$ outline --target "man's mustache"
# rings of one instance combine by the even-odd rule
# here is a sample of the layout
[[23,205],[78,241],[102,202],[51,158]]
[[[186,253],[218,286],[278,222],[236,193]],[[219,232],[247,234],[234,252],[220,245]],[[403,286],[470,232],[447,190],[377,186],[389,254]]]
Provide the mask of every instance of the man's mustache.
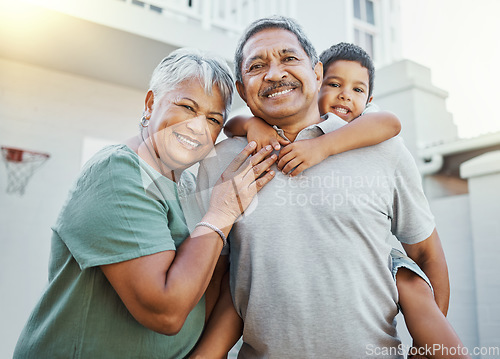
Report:
[[280,82],[276,82],[274,83],[269,87],[259,92],[259,96],[264,96],[266,97],[275,90],[282,87],[291,88],[296,88],[300,86],[300,82],[296,81],[290,81],[288,82],[282,81]]

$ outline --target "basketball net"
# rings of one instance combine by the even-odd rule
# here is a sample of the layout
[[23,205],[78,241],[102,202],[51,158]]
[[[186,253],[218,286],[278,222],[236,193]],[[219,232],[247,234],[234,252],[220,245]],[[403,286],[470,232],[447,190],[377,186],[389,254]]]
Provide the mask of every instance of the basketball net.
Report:
[[2,155],[7,170],[8,178],[7,177],[8,182],[6,192],[9,193],[16,193],[20,195],[24,194],[26,185],[36,170],[45,163],[50,156],[47,154],[24,150],[15,148],[1,147]]

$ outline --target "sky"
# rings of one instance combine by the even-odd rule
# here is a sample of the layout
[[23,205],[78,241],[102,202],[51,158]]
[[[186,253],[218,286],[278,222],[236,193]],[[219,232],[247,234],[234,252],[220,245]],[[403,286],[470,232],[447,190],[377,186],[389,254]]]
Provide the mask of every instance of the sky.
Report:
[[447,101],[447,109],[451,113],[458,128],[459,137],[468,138],[491,132],[500,131],[500,109],[497,105],[500,101],[500,0],[401,0],[402,40],[402,56],[431,68],[433,84],[449,93]]

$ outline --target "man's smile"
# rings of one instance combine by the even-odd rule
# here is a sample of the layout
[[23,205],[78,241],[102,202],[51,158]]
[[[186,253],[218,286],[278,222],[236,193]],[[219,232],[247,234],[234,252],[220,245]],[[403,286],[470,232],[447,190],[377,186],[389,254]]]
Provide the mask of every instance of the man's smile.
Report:
[[294,89],[288,89],[286,90],[285,90],[278,92],[273,93],[267,96],[269,98],[275,97],[281,95],[288,93]]
[[259,95],[263,97],[272,98],[273,98],[287,94],[294,90],[300,86],[300,82],[280,82],[282,83],[277,83],[273,85],[262,91]]

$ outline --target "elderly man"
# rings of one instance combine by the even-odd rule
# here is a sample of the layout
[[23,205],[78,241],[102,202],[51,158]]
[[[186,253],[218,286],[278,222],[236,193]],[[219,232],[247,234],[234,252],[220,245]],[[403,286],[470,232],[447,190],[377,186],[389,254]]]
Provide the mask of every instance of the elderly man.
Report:
[[[377,145],[351,151],[331,157],[294,178],[280,173],[260,192],[258,198],[233,227],[230,239],[230,287],[235,308],[244,323],[241,358],[353,358],[380,357],[398,358],[403,356],[396,330],[397,290],[390,269],[391,238],[393,234],[401,241],[408,253],[428,274],[434,286],[437,301],[448,305],[448,277],[442,249],[429,208],[421,187],[419,174],[411,156],[398,137]],[[279,17],[258,20],[250,25],[240,41],[235,57],[237,90],[254,115],[263,119],[291,141],[316,137],[345,125],[344,121],[331,114],[322,118],[318,109],[318,94],[322,81],[322,67],[313,47],[299,26],[291,19]],[[205,160],[200,167],[199,178],[201,187],[210,188],[230,161],[247,143],[246,138],[236,137],[224,141],[216,147],[217,156]],[[224,325],[236,322],[228,315],[217,311],[206,333],[215,342],[225,335]]]

